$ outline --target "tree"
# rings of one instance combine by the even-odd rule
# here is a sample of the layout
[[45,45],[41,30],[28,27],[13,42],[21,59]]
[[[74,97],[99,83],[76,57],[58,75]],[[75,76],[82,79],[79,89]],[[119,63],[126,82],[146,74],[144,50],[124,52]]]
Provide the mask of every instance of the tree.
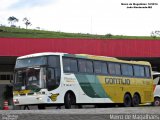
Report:
[[12,26],[16,26],[14,24],[19,21],[16,17],[12,16],[11,15],[8,19],[8,20],[11,25]]
[[26,25],[26,30],[27,28],[27,27],[32,25],[30,21],[29,22],[28,18],[25,17],[23,20],[25,25]]
[[160,37],[160,31],[158,30],[154,31],[151,32],[151,38],[152,36],[155,40],[156,37]]

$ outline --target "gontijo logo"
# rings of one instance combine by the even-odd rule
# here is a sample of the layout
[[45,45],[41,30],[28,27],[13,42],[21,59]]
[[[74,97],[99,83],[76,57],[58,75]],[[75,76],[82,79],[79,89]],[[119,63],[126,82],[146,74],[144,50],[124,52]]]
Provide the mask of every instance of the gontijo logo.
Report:
[[105,78],[105,83],[108,84],[117,84],[130,85],[130,79],[126,79],[118,78]]

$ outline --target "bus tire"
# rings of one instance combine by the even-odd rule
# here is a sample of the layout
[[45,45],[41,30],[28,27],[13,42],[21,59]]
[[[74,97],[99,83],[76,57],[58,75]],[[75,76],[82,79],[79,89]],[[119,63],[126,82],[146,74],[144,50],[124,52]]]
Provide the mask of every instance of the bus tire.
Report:
[[40,110],[45,109],[45,105],[40,105],[42,104],[38,105],[38,109]]
[[140,103],[140,98],[138,94],[134,94],[133,98],[132,99],[132,106],[134,107],[138,107]]
[[64,102],[66,110],[67,109],[71,109],[72,105],[74,105],[76,102],[75,95],[73,93],[70,92],[66,93],[66,94],[64,98]]
[[131,94],[125,94],[124,97],[124,101],[123,99],[124,103],[123,101],[124,107],[131,107],[132,103],[132,99],[130,95]]
[[154,100],[154,106],[160,106],[160,98],[159,97],[155,97]]

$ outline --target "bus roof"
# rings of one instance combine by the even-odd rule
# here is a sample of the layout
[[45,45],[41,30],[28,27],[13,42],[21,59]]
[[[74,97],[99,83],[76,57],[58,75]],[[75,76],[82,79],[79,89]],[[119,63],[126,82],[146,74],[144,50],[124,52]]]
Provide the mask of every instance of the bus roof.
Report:
[[17,59],[21,59],[33,57],[43,56],[50,55],[60,55],[67,54],[69,53],[65,53],[55,52],[41,52],[43,53],[38,53],[30,54],[18,57]]
[[121,60],[114,57],[102,56],[95,55],[83,54],[73,54],[58,52],[44,52],[40,53],[36,53],[22,56],[21,56],[16,59],[20,59],[32,57],[42,56],[53,55],[60,55],[64,56],[62,55],[69,57],[85,58],[87,59],[100,60],[115,62],[125,63],[134,64],[146,65],[150,65],[150,63],[146,61],[133,61]]
[[151,64],[147,61],[135,61],[129,60],[131,61],[127,60],[122,60],[114,57],[102,56],[91,55],[85,54],[75,54],[80,57],[80,56],[84,58],[84,57],[89,59],[100,60],[108,61],[115,62],[125,63],[134,64],[148,65],[149,65]]

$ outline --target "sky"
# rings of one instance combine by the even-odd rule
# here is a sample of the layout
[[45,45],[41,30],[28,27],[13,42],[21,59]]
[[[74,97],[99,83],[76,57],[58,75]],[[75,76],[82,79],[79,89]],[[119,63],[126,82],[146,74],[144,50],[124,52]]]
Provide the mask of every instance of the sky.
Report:
[[[117,35],[140,36],[150,36],[152,31],[160,31],[160,0],[0,0],[0,24],[8,26],[10,25],[7,19],[11,16],[13,16],[20,20],[14,25],[19,26],[22,28],[25,28],[25,25],[23,21],[23,17],[27,17],[32,24],[29,28],[32,29],[39,27],[44,30],[57,31],[73,33],[81,33],[98,34],[103,35],[108,34]],[[153,8],[133,8],[136,7],[146,7],[150,6]],[[148,3],[154,3],[154,5],[148,5]],[[138,3],[142,5],[134,5]],[[126,8],[128,7],[134,7],[132,8]]]

